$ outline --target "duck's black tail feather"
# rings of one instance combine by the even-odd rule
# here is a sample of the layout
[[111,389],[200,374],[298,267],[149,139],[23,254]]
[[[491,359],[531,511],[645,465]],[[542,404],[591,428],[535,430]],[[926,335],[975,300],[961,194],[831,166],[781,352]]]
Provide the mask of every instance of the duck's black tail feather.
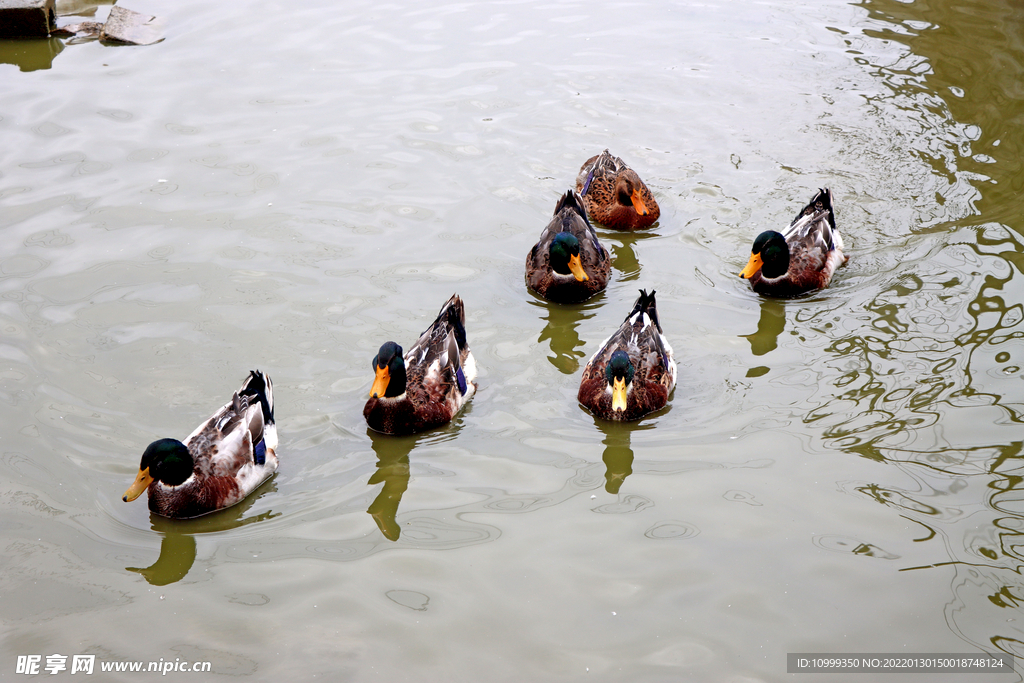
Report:
[[262,408],[264,424],[269,425],[274,424],[274,404],[272,380],[260,370],[252,370],[239,392],[243,396],[252,397],[259,401]]
[[828,222],[833,231],[836,230],[835,218],[832,200],[832,194],[829,188],[819,188],[818,192],[814,195],[810,201],[797,215],[794,219],[791,224],[799,220],[806,215],[812,215],[822,211],[826,212]]
[[[557,216],[564,210],[568,209],[578,214],[589,226],[589,221],[583,201],[580,195],[574,189],[570,189],[563,194],[556,205],[553,215]],[[568,219],[563,219],[563,230],[568,223]]]
[[641,289],[640,294],[633,307],[626,319],[628,320],[638,313],[643,312],[650,318],[659,332],[663,332],[658,316],[655,297],[656,290],[652,290],[649,294],[645,290]]
[[669,356],[663,343],[662,337],[663,331],[658,316],[655,297],[656,291],[652,290],[649,294],[644,290],[640,289],[640,294],[627,320],[628,320],[638,313],[645,313],[653,323],[657,332],[653,337],[654,344],[662,358],[664,367],[668,368],[670,363]]
[[449,361],[455,369],[455,380],[461,394],[465,394],[467,390],[467,383],[461,365],[461,354],[467,347],[467,340],[465,326],[465,316],[463,302],[458,295],[454,294],[445,305],[440,313],[439,318],[445,316],[450,329],[448,355]]
[[460,350],[465,348],[467,343],[465,324],[465,317],[463,301],[460,296],[456,293],[443,305],[437,317],[432,325],[424,333],[431,330],[441,321],[445,321],[455,334],[457,343]]

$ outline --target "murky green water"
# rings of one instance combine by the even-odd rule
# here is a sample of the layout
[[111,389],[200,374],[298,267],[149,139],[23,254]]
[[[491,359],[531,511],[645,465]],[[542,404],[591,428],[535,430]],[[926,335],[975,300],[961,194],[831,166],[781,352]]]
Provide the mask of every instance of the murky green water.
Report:
[[[0,397],[4,427],[0,436],[0,673],[13,676],[18,654],[97,654],[97,661],[209,660],[216,677],[433,681],[774,681],[786,679],[786,652],[1023,653],[1022,326],[1024,103],[1024,8],[1010,0],[625,4],[497,2],[429,6],[356,2],[297,5],[141,2],[129,8],[164,17],[168,40],[145,48],[0,42]],[[282,469],[242,506],[198,520],[171,523],[120,501],[146,444],[158,436],[183,436],[225,400],[254,366],[275,379]],[[660,224],[642,235],[600,231],[615,259],[608,291],[581,306],[552,306],[525,291],[522,262],[583,160],[607,147],[642,174],[662,207]],[[466,299],[469,340],[480,368],[478,395],[450,427],[406,439],[369,434],[362,418],[375,350],[387,338],[408,346],[454,291]],[[574,400],[583,363],[627,312],[640,287],[657,289],[662,322],[680,364],[671,407],[632,426],[597,422]],[[787,302],[761,300],[736,276],[758,231],[787,223],[819,186],[832,188],[850,259],[828,290]]]

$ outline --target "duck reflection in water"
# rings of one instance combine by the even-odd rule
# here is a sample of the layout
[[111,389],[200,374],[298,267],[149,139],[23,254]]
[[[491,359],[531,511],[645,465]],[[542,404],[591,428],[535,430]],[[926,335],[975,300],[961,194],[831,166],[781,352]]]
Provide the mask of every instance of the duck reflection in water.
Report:
[[126,570],[141,574],[150,585],[162,586],[177,582],[187,575],[194,563],[197,553],[194,535],[174,530],[167,530],[162,538],[159,557],[155,563],[146,568],[126,567]]
[[252,505],[264,495],[276,491],[275,483],[271,482],[256,495],[250,496],[241,503],[202,517],[182,520],[177,520],[150,513],[151,530],[163,533],[159,557],[151,566],[143,568],[129,567],[125,569],[142,575],[150,585],[163,586],[178,582],[186,576],[194,564],[197,554],[196,534],[220,532],[271,519],[280,515],[269,510],[253,517],[242,518]]
[[753,356],[762,356],[776,349],[778,344],[778,338],[785,329],[786,317],[784,302],[776,299],[763,299],[760,304],[760,317],[756,332],[748,335],[739,335],[749,341]]
[[603,460],[606,467],[605,480],[606,478],[605,490],[611,494],[618,494],[620,487],[631,473],[634,456],[630,443],[631,439],[631,424],[620,424],[601,421],[598,426],[605,432]]
[[605,478],[605,490],[611,494],[618,494],[620,489],[627,477],[633,473],[634,453],[631,446],[631,437],[634,432],[654,428],[654,422],[643,424],[636,422],[614,422],[595,418],[594,422],[597,427],[604,435],[603,443],[605,447],[602,458],[606,467]]
[[[547,324],[538,338],[538,342],[550,341],[550,348],[554,355],[548,356],[548,360],[563,374],[574,374],[580,369],[580,359],[586,355],[583,349],[584,344],[577,331],[579,323],[594,316],[591,311],[594,305],[593,303],[575,305],[567,304],[543,304],[537,303],[547,308],[548,314],[546,318]],[[603,300],[603,294],[598,294],[597,301]]]
[[377,456],[376,469],[366,484],[372,486],[383,482],[383,487],[367,509],[367,513],[371,516],[381,532],[388,540],[395,541],[399,539],[401,530],[396,518],[401,499],[408,487],[410,476],[410,453],[417,444],[424,439],[424,435],[396,436],[384,435],[367,429],[373,450]]
[[635,281],[639,278],[641,267],[636,251],[635,246],[639,241],[659,237],[658,233],[646,232],[625,232],[618,231],[599,234],[600,238],[605,242],[611,244],[612,260],[612,269],[622,274],[617,280],[621,282]]

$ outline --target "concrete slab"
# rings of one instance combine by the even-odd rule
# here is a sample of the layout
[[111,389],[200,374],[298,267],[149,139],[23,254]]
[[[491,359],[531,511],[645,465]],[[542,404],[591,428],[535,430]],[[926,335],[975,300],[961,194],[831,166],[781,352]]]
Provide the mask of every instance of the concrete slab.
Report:
[[162,22],[153,16],[141,14],[115,5],[111,9],[110,13],[100,35],[100,40],[137,45],[150,45],[163,40],[162,30]]
[[0,38],[35,37],[45,37],[49,35],[50,31],[56,28],[56,17],[55,0],[0,0]]
[[74,44],[98,39],[103,28],[103,24],[96,22],[81,22],[79,23],[69,24],[58,28],[51,33],[51,37],[72,38],[67,43]]

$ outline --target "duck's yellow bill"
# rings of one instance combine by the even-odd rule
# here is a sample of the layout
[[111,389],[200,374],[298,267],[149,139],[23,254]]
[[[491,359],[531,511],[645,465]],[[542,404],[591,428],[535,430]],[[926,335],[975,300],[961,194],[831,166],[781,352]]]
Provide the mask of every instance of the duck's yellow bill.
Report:
[[754,275],[762,266],[763,262],[759,253],[752,253],[746,267],[739,273],[739,277],[748,279]]
[[389,366],[377,367],[376,370],[375,379],[369,395],[371,397],[383,397],[389,383],[390,375],[388,367]]
[[627,394],[625,378],[616,378],[613,380],[612,397],[612,411],[625,411],[627,406]]
[[569,261],[569,269],[575,277],[577,281],[587,281],[589,278],[582,267],[580,257],[577,255],[571,255]]
[[638,189],[635,188],[630,198],[635,210],[638,214],[646,216],[649,212],[642,198]]
[[145,470],[140,470],[133,484],[126,491],[123,497],[123,502],[131,502],[138,498],[148,487],[154,480],[149,471],[148,466]]

